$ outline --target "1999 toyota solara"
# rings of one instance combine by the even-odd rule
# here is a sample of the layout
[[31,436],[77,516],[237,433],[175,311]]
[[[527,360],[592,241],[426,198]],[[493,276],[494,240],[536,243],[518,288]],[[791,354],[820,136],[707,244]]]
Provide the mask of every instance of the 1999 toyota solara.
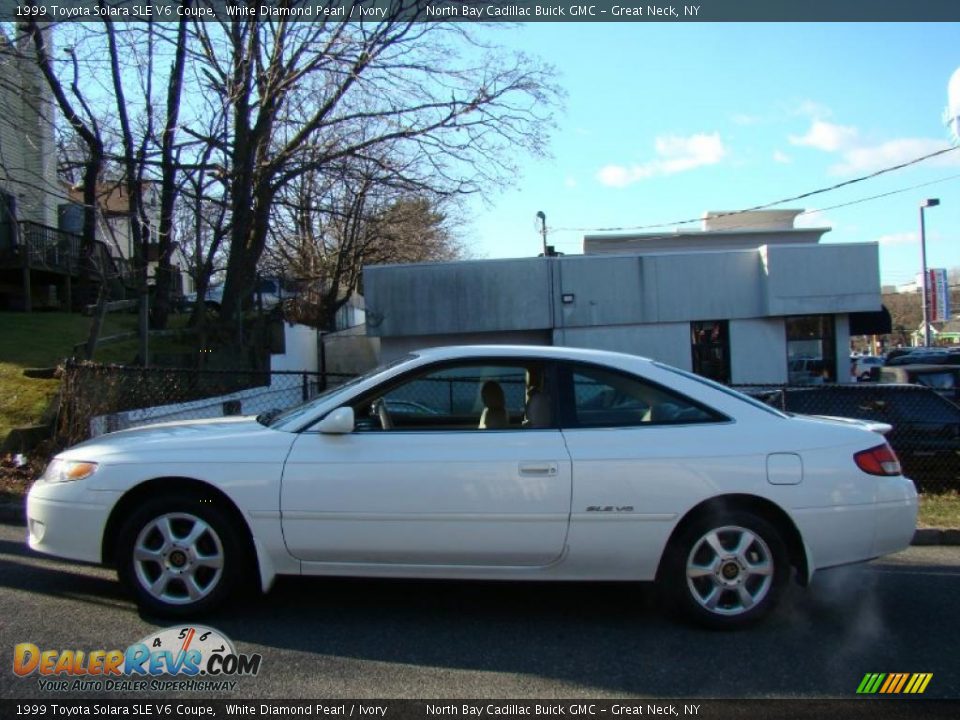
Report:
[[68,559],[110,564],[146,611],[175,617],[210,611],[248,580],[268,591],[277,575],[313,575],[475,579],[656,581],[672,605],[700,624],[723,628],[746,625],[773,610],[792,572],[805,585],[818,569],[867,560],[906,548],[915,529],[917,492],[880,432],[890,427],[784,414],[712,382],[649,359],[609,352],[556,347],[476,346],[432,349],[413,353],[283,413],[155,425],[99,436],[57,455],[30,493],[27,507],[30,547]]

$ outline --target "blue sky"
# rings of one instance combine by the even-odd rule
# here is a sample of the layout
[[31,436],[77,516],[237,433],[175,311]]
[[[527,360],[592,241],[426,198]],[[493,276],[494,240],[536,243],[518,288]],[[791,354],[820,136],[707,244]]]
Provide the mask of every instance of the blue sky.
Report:
[[[949,77],[960,65],[960,24],[768,24],[576,23],[498,25],[488,30],[500,44],[534,54],[557,68],[567,99],[551,144],[551,159],[524,159],[516,188],[472,201],[467,211],[472,221],[466,236],[471,253],[478,257],[534,256],[540,248],[535,212],[546,212],[550,243],[566,253],[579,253],[584,229],[662,224],[670,232],[674,221],[700,216],[705,210],[736,210],[789,197],[847,180],[951,146],[942,120]],[[924,197],[938,197],[943,204],[926,212],[929,267],[960,267],[960,152],[785,206],[814,210],[903,190],[890,196],[801,217],[803,225],[832,227],[824,242],[880,242],[881,274],[884,284],[909,282],[920,267],[918,204]]]

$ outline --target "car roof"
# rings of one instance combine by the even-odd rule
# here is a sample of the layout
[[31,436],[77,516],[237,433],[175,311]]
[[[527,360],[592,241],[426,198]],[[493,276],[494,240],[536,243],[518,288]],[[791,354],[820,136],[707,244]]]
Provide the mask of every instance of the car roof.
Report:
[[960,371],[960,366],[953,364],[915,363],[917,364],[886,366],[883,369],[895,370],[907,372],[956,372]]
[[626,362],[649,364],[653,361],[646,357],[613,351],[560,346],[522,345],[508,344],[486,345],[439,346],[419,349],[412,352],[425,359],[443,360],[450,359],[496,357],[535,357],[545,359],[581,361],[620,365]]

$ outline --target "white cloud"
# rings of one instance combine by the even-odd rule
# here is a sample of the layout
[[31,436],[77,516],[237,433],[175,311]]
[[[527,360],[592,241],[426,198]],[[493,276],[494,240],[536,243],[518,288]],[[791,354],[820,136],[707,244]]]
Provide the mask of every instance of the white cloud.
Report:
[[858,133],[857,128],[850,126],[844,126],[827,122],[823,120],[815,119],[807,133],[802,136],[789,136],[789,142],[794,145],[811,147],[828,152],[836,152],[847,148],[853,145],[857,139]]
[[609,165],[604,167],[598,172],[597,177],[601,184],[608,186],[621,187],[628,185],[632,182],[629,171],[621,166]]
[[655,141],[655,150],[657,158],[644,163],[629,166],[615,165],[607,165],[598,172],[597,179],[606,186],[621,187],[656,176],[669,175],[687,171],[703,166],[717,164],[726,156],[726,150],[718,133],[707,134],[700,133],[686,137],[674,135],[659,136]]
[[571,175],[567,175],[564,181],[564,186],[569,189],[577,188],[577,183],[576,179]]
[[[793,146],[810,147],[826,152],[838,153],[841,159],[828,169],[831,175],[861,175],[908,162],[945,148],[946,144],[941,140],[926,138],[900,138],[870,145],[861,140],[858,128],[831,122],[824,119],[831,115],[830,109],[811,101],[804,101],[794,110],[795,114],[811,117],[811,126],[804,135],[789,135],[788,140]],[[950,166],[960,166],[960,153],[951,153],[928,161],[929,165]],[[779,163],[785,156],[777,150],[773,158]]]
[[730,117],[734,124],[742,126],[752,126],[762,124],[764,121],[764,117],[757,115],[752,115],[744,113],[737,113]]
[[802,100],[793,109],[791,114],[804,116],[812,118],[816,120],[827,118],[832,116],[832,111],[827,106],[812,100]]
[[779,150],[775,150],[773,154],[773,160],[778,163],[783,164],[788,164],[792,163],[792,158],[785,153]]
[[[843,161],[831,167],[830,172],[835,175],[862,174],[897,165],[933,153],[946,147],[943,140],[916,138],[903,138],[885,142],[879,145],[851,148],[843,153]],[[955,152],[926,161],[929,165],[952,166],[960,165],[960,153]]]

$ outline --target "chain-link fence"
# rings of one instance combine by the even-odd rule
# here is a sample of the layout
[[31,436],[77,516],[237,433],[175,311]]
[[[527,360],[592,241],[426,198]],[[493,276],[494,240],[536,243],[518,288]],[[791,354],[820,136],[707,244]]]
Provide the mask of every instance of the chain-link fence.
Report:
[[905,475],[913,479],[920,490],[930,492],[960,491],[960,408],[929,387],[875,383],[812,386],[737,386],[738,390],[758,398],[779,409],[794,413],[854,418],[887,423],[893,428],[886,436],[901,461]]
[[[63,369],[60,411],[57,426],[57,444],[70,445],[103,432],[160,422],[258,413],[290,407],[310,399],[329,386],[340,384],[352,376],[331,373],[205,370],[108,366],[89,363],[70,363]],[[886,423],[893,427],[886,437],[902,462],[904,474],[913,479],[920,490],[929,492],[960,491],[960,408],[930,388],[911,385],[866,383],[813,386],[735,386],[739,389],[779,409],[796,413],[855,418]],[[411,414],[432,413],[455,414],[477,412],[481,402],[477,390],[477,377],[453,376],[424,379],[408,383],[387,396],[392,411]],[[509,406],[523,407],[524,378],[519,370],[516,377],[500,378]]]
[[63,368],[57,435],[58,444],[69,445],[105,432],[159,422],[254,414],[276,409],[285,409],[310,399],[329,385],[338,385],[350,376],[308,372],[251,370],[236,371],[129,367],[70,362]]

